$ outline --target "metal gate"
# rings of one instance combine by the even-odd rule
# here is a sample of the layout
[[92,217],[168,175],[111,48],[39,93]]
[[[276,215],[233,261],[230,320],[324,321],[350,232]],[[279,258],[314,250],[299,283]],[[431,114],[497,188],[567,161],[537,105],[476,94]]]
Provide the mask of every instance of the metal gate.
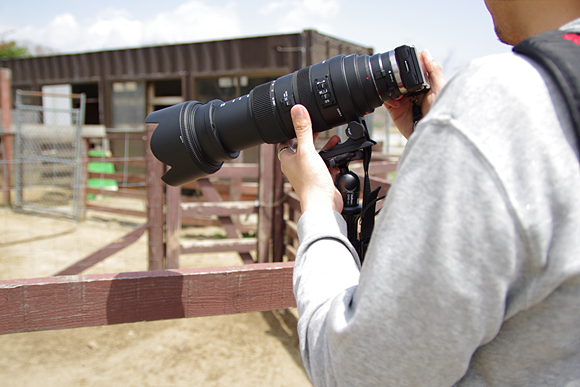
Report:
[[80,217],[79,186],[82,162],[81,145],[81,130],[84,122],[85,94],[51,94],[17,90],[16,95],[16,116],[17,114],[15,161],[15,182],[16,194],[15,209],[20,211],[62,216],[76,219]]

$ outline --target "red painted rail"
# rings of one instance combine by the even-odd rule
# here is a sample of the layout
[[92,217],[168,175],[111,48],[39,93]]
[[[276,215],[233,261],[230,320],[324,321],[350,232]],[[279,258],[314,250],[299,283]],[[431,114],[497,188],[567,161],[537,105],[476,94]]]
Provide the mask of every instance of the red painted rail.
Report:
[[134,322],[231,314],[283,309],[295,306],[292,285],[293,262],[281,263],[270,263],[228,267],[70,276],[0,281],[0,334],[20,332],[95,326]]

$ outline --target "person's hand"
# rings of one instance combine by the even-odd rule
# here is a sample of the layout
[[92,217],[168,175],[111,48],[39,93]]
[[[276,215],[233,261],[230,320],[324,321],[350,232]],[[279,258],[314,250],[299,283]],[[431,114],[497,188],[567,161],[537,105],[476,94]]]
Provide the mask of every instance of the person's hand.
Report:
[[[297,105],[292,108],[291,113],[297,141],[296,151],[289,149],[279,151],[290,143],[282,143],[278,145],[279,157],[281,164],[282,171],[300,198],[302,211],[317,207],[330,209],[341,213],[343,205],[342,197],[335,187],[331,174],[315,148],[314,143],[319,134],[313,135],[311,120],[307,109],[301,105]],[[341,139],[337,136],[333,136],[323,149],[331,150]]]
[[[440,66],[432,57],[428,50],[423,50],[419,58],[422,62],[429,78],[431,89],[425,94],[420,96],[419,102],[424,117],[428,113],[438,94],[442,90],[446,83],[446,79]],[[403,96],[398,99],[385,102],[384,104],[391,116],[395,124],[403,136],[408,139],[413,131],[412,102],[406,97]]]

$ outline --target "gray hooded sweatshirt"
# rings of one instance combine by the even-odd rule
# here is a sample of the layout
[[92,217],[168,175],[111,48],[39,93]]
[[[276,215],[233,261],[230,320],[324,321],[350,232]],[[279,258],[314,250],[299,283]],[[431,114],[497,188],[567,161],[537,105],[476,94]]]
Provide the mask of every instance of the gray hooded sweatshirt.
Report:
[[[415,130],[400,161],[396,177],[377,222],[363,267],[346,237],[346,224],[336,212],[312,209],[302,215],[298,228],[301,244],[295,265],[294,291],[298,306],[300,347],[307,372],[314,386],[580,386],[580,166],[570,120],[559,96],[535,66],[519,55],[508,53],[475,60],[447,84],[430,111]],[[564,27],[580,32],[580,19]]]

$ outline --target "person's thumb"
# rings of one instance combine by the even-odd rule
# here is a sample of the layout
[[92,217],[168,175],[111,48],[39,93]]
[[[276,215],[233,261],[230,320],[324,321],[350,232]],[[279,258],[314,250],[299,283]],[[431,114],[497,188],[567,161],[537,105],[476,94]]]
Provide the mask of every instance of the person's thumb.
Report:
[[294,105],[291,110],[291,115],[296,135],[297,143],[297,148],[307,146],[313,146],[313,138],[312,127],[310,117],[307,110],[304,106],[300,105]]

